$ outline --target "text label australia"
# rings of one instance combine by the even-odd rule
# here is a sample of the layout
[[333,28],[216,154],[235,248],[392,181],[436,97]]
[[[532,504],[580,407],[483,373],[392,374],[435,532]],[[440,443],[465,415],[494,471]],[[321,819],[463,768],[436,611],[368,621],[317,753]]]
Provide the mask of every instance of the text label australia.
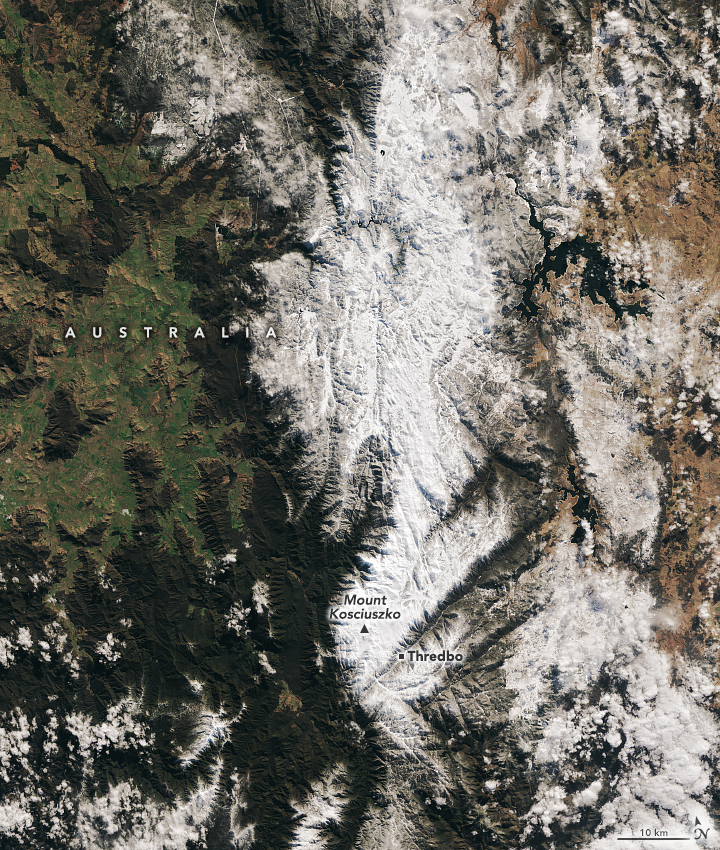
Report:
[[[243,329],[239,325],[236,324],[221,328],[221,338],[228,339],[239,334]],[[64,339],[76,339],[83,334],[80,328],[77,332],[73,326],[69,326],[64,335]],[[104,326],[92,326],[92,338],[101,339],[104,334]],[[144,339],[149,339],[157,330],[151,326],[142,326],[142,335]],[[118,339],[128,339],[129,328],[125,326],[120,326],[117,332]],[[178,339],[178,326],[169,326],[167,330],[169,339]],[[194,332],[194,338],[207,338],[203,327],[195,327]],[[265,338],[277,338],[274,328],[270,325],[263,334]],[[252,334],[251,328],[247,325],[244,329],[245,338],[250,338]]]

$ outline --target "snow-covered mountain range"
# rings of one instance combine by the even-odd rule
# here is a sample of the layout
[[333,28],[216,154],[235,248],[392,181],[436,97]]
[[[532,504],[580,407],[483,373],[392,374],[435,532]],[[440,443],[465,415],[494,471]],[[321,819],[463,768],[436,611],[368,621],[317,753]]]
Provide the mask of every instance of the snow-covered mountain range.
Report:
[[[255,334],[246,377],[264,400],[268,422],[284,421],[294,461],[283,469],[263,460],[287,504],[286,527],[309,545],[271,553],[295,581],[318,551],[343,553],[344,561],[316,597],[303,585],[303,604],[317,603],[316,664],[334,665],[344,700],[366,719],[383,776],[356,812],[351,764],[331,763],[286,802],[293,848],[616,848],[618,838],[661,835],[665,847],[718,847],[717,591],[719,530],[716,455],[720,372],[715,354],[720,303],[711,237],[693,222],[716,216],[714,176],[720,18],[715,7],[629,1],[615,4],[353,0],[196,4],[139,0],[119,17],[116,74],[128,111],[148,109],[146,148],[167,168],[200,161],[232,167],[237,195],[250,198],[286,238],[286,249],[252,263],[252,279],[221,283],[263,293],[255,312],[238,307],[234,322],[276,329],[276,338]],[[220,746],[245,721],[207,710],[198,723],[196,745],[182,756],[189,765],[212,746],[218,757],[188,799],[153,808],[126,782],[83,800],[73,847],[210,847],[206,823],[221,806],[230,825],[222,846],[265,847],[245,810],[256,791],[253,776],[232,773],[232,754]],[[127,701],[105,728],[77,715],[62,721],[88,756],[114,733],[130,748],[146,735]],[[262,581],[227,614],[228,627],[253,639],[251,616],[273,625],[275,593]],[[692,534],[694,559],[679,567],[672,533]],[[3,744],[8,759],[21,752],[25,729],[17,717]],[[256,641],[258,664],[272,677],[282,664]],[[122,819],[143,807],[147,817],[133,826]],[[262,532],[253,528],[245,545],[260,548]],[[156,100],[139,108],[138,97],[153,88]]]

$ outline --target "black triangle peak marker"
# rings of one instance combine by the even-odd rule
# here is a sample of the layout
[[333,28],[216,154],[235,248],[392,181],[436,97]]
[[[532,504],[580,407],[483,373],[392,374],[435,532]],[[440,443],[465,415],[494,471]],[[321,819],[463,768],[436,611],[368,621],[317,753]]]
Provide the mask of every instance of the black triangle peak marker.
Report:
[[369,633],[369,631],[366,625],[363,625],[360,631],[361,634],[365,634]]

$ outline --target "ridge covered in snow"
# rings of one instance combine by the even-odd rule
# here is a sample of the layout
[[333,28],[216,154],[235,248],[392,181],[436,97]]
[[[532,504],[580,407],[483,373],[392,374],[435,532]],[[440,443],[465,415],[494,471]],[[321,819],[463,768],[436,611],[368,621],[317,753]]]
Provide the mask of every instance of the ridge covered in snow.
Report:
[[[220,627],[247,642],[255,697],[266,677],[278,683],[279,698],[261,705],[272,733],[279,712],[296,730],[314,774],[302,786],[273,789],[231,763],[244,746],[245,709],[231,721],[200,680],[186,678],[194,700],[186,747],[175,746],[179,768],[201,765],[184,794],[153,800],[131,780],[91,787],[95,762],[111,746],[141,760],[157,738],[139,697],[120,697],[105,719],[51,712],[42,733],[19,711],[5,717],[0,732],[0,776],[42,769],[26,760],[33,734],[51,757],[61,734],[83,783],[80,801],[61,786],[52,802],[15,786],[0,806],[0,832],[19,840],[31,832],[36,810],[43,808],[68,847],[209,848],[222,827],[224,846],[265,848],[271,826],[251,822],[253,798],[278,796],[287,828],[278,846],[389,848],[608,848],[646,828],[689,839],[697,822],[711,833],[695,845],[717,847],[717,629],[712,608],[717,579],[715,496],[700,490],[698,463],[714,476],[720,379],[714,356],[720,307],[712,273],[685,266],[684,242],[664,240],[653,227],[699,187],[683,157],[712,151],[719,21],[709,6],[695,19],[667,2],[592,9],[589,18],[572,4],[467,3],[444,0],[259,4],[258,22],[248,24],[251,3],[189,9],[179,1],[141,0],[120,16],[117,73],[129,102],[140,81],[163,89],[150,114],[146,148],[164,168],[209,161],[233,169],[237,196],[251,197],[278,226],[263,235],[283,247],[253,262],[247,280],[218,282],[218,288],[261,293],[249,319],[238,307],[231,327],[273,325],[277,338],[254,335],[247,379],[262,398],[269,431],[287,429],[257,469],[257,491],[281,509],[248,525],[246,546],[206,564],[210,583],[245,556],[254,568],[248,597],[234,601]],[[52,628],[36,647],[28,629],[15,622],[0,643],[0,664],[7,668],[23,650],[49,662],[53,651],[75,677],[77,662]],[[342,696],[301,717],[305,695],[292,667],[310,641],[317,670],[333,670]],[[341,708],[352,720],[343,728],[365,744],[368,764],[334,763],[321,744]],[[666,552],[675,530],[695,540],[704,560],[692,582]],[[283,605],[302,610],[307,633],[287,640],[288,658],[278,652]],[[649,175],[668,192],[646,215],[635,189]],[[94,648],[102,665],[120,659],[125,644],[109,632]],[[675,483],[689,465],[698,495],[697,511],[684,510],[692,496]],[[348,617],[359,611],[386,611],[386,618]],[[216,248],[232,222],[215,223]],[[306,67],[320,53],[327,76]],[[658,177],[665,156],[679,172]],[[274,765],[277,752],[252,753]]]

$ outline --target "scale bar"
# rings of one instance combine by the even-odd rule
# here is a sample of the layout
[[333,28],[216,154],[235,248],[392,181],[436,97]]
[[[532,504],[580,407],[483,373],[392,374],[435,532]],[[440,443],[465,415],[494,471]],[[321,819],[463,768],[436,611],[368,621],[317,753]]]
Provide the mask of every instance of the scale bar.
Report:
[[615,839],[621,841],[679,841],[692,840],[688,837],[654,837],[651,836],[647,837],[620,837]]

